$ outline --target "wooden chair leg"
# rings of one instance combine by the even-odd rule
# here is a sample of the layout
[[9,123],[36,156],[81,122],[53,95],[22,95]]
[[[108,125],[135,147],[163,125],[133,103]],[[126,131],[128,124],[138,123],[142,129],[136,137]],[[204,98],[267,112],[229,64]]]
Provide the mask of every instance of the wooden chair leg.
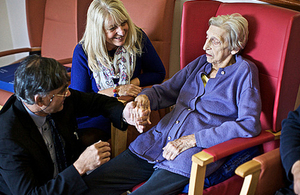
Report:
[[200,176],[206,175],[205,174],[206,170],[206,166],[203,167],[198,164],[194,162],[192,164],[190,180],[189,185],[189,195],[201,195],[203,194],[204,182],[204,178]]
[[204,183],[206,170],[206,166],[209,164],[213,162],[213,156],[202,151],[192,156],[192,164],[190,180],[189,185],[189,195],[202,195],[203,193]]
[[111,157],[113,158],[115,157],[125,150],[127,146],[127,129],[126,131],[122,131],[118,129],[112,125],[111,126]]

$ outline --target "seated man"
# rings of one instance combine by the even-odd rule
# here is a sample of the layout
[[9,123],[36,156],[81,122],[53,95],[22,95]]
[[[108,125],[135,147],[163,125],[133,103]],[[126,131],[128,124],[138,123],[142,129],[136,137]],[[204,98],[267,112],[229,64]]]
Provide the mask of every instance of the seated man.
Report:
[[282,189],[284,191],[289,191],[289,189],[294,190],[295,194],[300,194],[300,107],[298,107],[295,111],[291,111],[288,115],[287,119],[284,119],[282,123],[282,128],[280,142],[280,151],[282,163],[286,173],[287,178],[290,183],[290,188]]
[[[161,120],[158,124],[148,131],[139,135],[135,141],[130,144],[129,149],[96,170],[90,175],[88,183],[92,185],[91,194],[120,194],[140,183],[146,181],[141,187],[134,191],[131,195],[142,194],[155,194],[159,195],[174,194],[180,192],[189,181],[192,155],[204,149],[234,138],[241,137],[246,138],[257,136],[261,131],[260,121],[261,105],[257,67],[251,62],[238,54],[245,46],[248,39],[248,21],[239,14],[233,14],[214,17],[209,20],[210,27],[207,31],[207,38],[203,48],[207,54],[199,57],[177,73],[170,79],[160,85],[155,85],[149,89],[145,89],[136,99],[138,108],[149,109],[149,103],[154,110],[168,107],[175,104],[175,108]],[[207,167],[207,176],[216,171],[223,161],[218,161]]]
[[77,128],[76,117],[85,115],[92,116],[103,115],[109,118],[117,128],[126,129],[127,125],[124,120],[142,130],[145,127],[149,112],[143,112],[144,116],[138,119],[133,117],[134,103],[128,103],[126,107],[115,98],[94,93],[90,94],[85,93],[74,90],[68,88],[69,77],[64,67],[54,59],[46,58],[35,55],[26,58],[17,69],[15,73],[14,88],[15,94],[11,96],[1,110],[0,115],[1,132],[0,133],[0,194],[14,194],[18,195],[25,194],[82,194],[88,190],[88,186],[83,179],[87,178],[86,173],[102,165],[110,160],[110,150],[109,143],[100,141],[88,147],[81,154],[78,141],[75,135]]

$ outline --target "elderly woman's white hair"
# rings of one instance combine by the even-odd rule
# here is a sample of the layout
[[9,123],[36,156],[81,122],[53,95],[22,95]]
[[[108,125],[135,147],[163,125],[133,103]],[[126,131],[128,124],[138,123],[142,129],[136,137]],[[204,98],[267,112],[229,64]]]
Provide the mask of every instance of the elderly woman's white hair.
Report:
[[248,40],[248,33],[249,35],[248,26],[248,22],[242,15],[238,13],[233,13],[235,14],[227,15],[222,15],[215,17],[210,18],[209,23],[209,25],[213,25],[221,28],[227,31],[228,35],[227,34],[227,39],[229,44],[229,48],[230,50],[241,51],[245,46]]

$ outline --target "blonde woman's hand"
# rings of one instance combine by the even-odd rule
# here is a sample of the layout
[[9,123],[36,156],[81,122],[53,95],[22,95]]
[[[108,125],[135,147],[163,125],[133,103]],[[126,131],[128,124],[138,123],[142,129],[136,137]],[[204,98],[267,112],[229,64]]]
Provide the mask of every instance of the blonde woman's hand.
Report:
[[121,96],[131,96],[136,97],[142,90],[142,88],[133,84],[125,84],[127,85],[122,85],[118,86],[117,91],[118,89],[118,95]]

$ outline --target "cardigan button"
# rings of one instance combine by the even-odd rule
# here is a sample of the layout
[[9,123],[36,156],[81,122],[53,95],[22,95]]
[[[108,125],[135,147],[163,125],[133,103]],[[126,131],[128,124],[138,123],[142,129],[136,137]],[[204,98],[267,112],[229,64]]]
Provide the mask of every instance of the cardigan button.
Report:
[[178,120],[174,123],[179,124],[180,121]]
[[168,140],[171,140],[171,137],[169,135]]
[[225,71],[221,71],[221,74],[224,75],[225,73]]

